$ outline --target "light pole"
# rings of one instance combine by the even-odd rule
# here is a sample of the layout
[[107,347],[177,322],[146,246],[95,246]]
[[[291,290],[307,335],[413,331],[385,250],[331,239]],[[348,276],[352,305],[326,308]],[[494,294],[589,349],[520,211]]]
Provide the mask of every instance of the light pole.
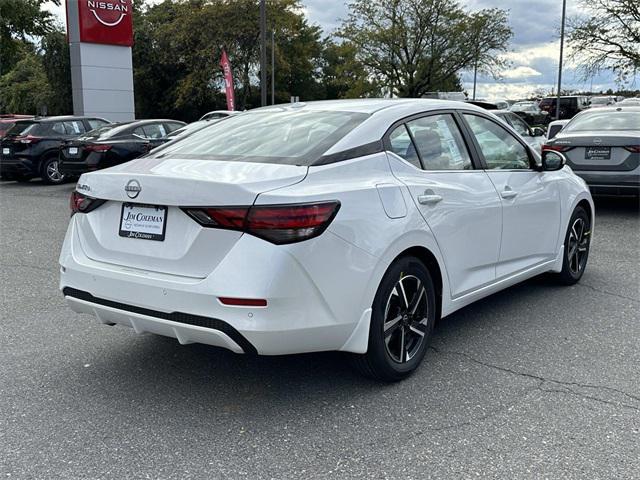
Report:
[[274,105],[275,103],[275,33],[273,30],[271,33],[271,104]]
[[267,106],[267,70],[266,47],[266,0],[260,0],[260,43],[261,41],[260,50],[260,67],[261,73],[260,77],[261,97],[261,106]]
[[563,58],[564,36],[565,30],[566,8],[566,0],[563,0],[562,13],[561,27],[560,48],[559,68],[558,73],[557,99],[556,108],[556,120],[560,120],[560,110],[561,92],[562,78]]

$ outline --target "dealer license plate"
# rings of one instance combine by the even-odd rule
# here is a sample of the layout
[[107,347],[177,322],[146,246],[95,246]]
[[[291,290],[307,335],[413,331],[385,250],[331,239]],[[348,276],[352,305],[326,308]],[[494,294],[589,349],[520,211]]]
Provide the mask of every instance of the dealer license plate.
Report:
[[611,147],[587,147],[585,151],[585,159],[592,160],[609,160],[611,157]]
[[128,203],[124,203],[122,209],[119,234],[122,237],[149,240],[162,241],[165,239],[167,206],[158,206]]

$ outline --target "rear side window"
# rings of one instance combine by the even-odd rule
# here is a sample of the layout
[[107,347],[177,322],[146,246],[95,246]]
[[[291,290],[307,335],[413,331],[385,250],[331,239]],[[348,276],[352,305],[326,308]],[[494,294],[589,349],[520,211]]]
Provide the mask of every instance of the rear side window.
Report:
[[389,139],[391,147],[391,151],[405,160],[412,164],[417,168],[421,168],[420,161],[417,152],[405,124],[398,127],[390,134]]
[[441,114],[424,117],[408,122],[407,126],[411,133],[425,170],[467,170],[472,169],[472,163],[461,134],[452,116],[448,114]]
[[79,135],[86,132],[84,124],[82,121],[77,120],[75,121],[67,121],[63,122],[64,127],[66,135]]
[[172,132],[181,128],[185,126],[184,125],[179,123],[171,122],[169,122],[165,124],[168,130],[168,132]]
[[56,122],[51,125],[50,129],[52,133],[61,135],[65,135],[66,133],[65,127],[63,123],[61,122]]
[[95,129],[99,128],[108,124],[109,123],[105,121],[100,119],[89,119],[87,120],[92,130]]

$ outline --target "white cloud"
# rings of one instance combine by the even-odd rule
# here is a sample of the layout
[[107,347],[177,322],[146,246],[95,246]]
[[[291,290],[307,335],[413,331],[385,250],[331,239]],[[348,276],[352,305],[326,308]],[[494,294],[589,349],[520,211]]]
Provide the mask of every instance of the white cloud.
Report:
[[511,69],[502,72],[502,77],[509,79],[520,79],[532,77],[542,76],[542,73],[530,67],[521,65]]

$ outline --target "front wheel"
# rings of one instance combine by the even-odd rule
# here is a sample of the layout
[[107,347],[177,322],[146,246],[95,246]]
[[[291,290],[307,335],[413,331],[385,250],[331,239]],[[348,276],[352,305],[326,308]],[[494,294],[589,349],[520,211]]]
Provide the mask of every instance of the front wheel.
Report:
[[429,271],[420,260],[414,257],[403,257],[394,262],[384,275],[373,302],[369,338],[368,350],[366,354],[353,356],[354,365],[362,373],[372,378],[385,381],[398,381],[410,375],[419,365],[424,357],[435,320],[435,291]]
[[64,181],[65,177],[59,170],[59,162],[57,158],[53,157],[47,159],[43,162],[42,169],[42,179],[45,183],[50,184],[59,184]]
[[557,275],[559,280],[566,285],[572,285],[578,282],[581,278],[585,270],[590,250],[591,230],[591,222],[589,216],[583,207],[578,206],[574,211],[570,220],[565,237],[564,248],[564,254],[562,271]]

